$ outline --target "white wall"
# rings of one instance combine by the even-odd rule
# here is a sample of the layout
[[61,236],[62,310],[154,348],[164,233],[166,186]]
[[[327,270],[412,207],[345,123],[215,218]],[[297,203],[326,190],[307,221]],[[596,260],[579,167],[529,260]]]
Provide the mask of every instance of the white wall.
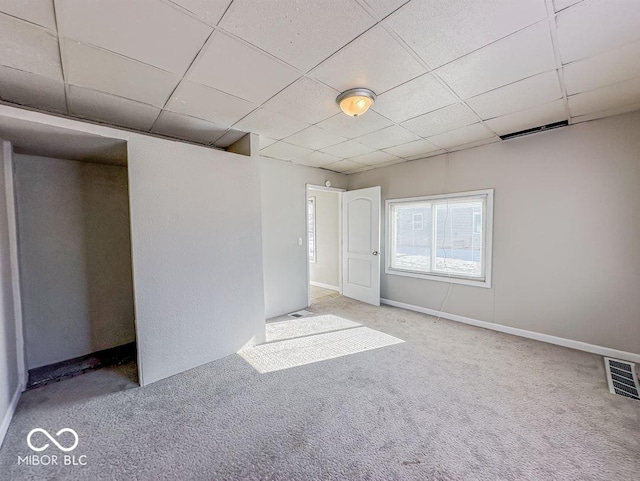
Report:
[[139,368],[142,383],[147,384],[236,352],[244,343],[264,338],[264,294],[261,271],[262,266],[260,176],[256,158],[48,115],[0,104],[0,116],[84,132],[127,141],[134,290]]
[[[473,149],[402,164],[349,176],[349,189],[381,185],[383,199],[495,188],[492,290],[455,284],[442,310],[457,315],[640,354],[640,254],[640,112],[581,124]],[[382,298],[440,311],[449,287],[447,283],[389,275],[382,272]]]
[[[346,187],[346,176],[321,169],[306,167],[267,158],[260,158],[262,201],[262,232],[264,259],[265,309],[267,319],[306,307],[308,302],[307,267],[306,196],[306,184],[324,185],[326,180],[330,180],[334,187],[342,188]],[[303,239],[302,245],[298,245],[298,237]]]
[[0,445],[4,437],[22,389],[20,376],[19,359],[16,343],[16,329],[12,286],[13,282],[11,269],[10,234],[7,205],[4,162],[11,162],[11,147],[9,143],[0,140],[0,192]]
[[340,196],[338,192],[311,190],[308,195],[315,197],[316,219],[316,263],[310,263],[310,281],[319,283],[339,288],[340,238],[339,218]]
[[28,369],[43,366],[135,341],[127,167],[14,154],[15,185],[19,241],[19,254],[22,284],[23,320]]

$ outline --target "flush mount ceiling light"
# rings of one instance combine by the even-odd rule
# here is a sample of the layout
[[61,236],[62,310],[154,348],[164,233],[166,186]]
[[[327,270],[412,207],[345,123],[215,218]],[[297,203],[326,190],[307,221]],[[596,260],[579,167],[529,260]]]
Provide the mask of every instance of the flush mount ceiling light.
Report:
[[355,89],[350,89],[340,94],[336,99],[336,101],[344,113],[350,116],[358,116],[364,114],[373,104],[376,98],[375,93],[369,89],[365,88],[353,88]]

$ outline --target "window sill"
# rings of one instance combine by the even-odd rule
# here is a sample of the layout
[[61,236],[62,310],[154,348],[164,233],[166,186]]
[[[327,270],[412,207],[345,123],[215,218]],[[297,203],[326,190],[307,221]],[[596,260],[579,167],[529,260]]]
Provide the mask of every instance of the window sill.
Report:
[[491,288],[491,282],[490,278],[482,279],[473,279],[442,275],[435,275],[394,269],[387,267],[384,272],[389,275],[394,275],[442,282],[485,288]]

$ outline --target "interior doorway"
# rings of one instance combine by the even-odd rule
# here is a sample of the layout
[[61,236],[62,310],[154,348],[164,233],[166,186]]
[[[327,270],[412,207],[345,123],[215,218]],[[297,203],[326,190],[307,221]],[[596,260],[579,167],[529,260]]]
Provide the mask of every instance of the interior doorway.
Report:
[[342,189],[321,186],[307,185],[306,198],[308,270],[308,302],[309,306],[338,297],[342,294],[342,269],[341,254],[342,237],[341,214]]

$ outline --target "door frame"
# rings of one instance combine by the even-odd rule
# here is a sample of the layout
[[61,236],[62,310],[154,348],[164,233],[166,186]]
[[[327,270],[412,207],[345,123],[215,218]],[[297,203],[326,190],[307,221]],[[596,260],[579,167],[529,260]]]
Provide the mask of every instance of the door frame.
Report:
[[339,234],[338,260],[339,292],[342,296],[342,245],[343,241],[342,236],[342,193],[347,190],[342,188],[329,187],[307,183],[305,186],[304,218],[305,222],[305,227],[304,244],[305,248],[306,264],[307,303],[307,307],[311,306],[310,277],[310,267],[308,229],[308,201],[311,196],[309,191],[325,191],[338,193],[338,236]]

